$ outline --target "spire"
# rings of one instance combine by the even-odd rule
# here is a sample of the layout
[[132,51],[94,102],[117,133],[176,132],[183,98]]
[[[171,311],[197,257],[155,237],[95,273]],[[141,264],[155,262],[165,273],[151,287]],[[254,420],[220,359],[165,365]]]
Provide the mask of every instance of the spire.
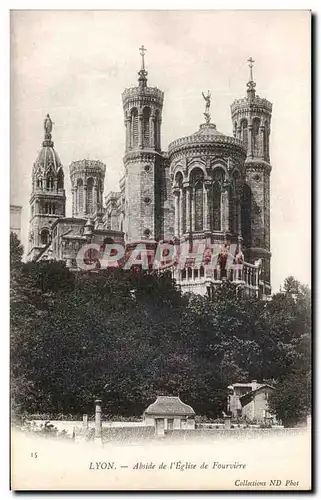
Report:
[[247,93],[249,98],[254,98],[255,96],[255,90],[256,84],[254,80],[253,79],[253,65],[255,61],[254,61],[251,56],[247,61],[248,61],[250,70],[250,78],[247,84],[248,90],[247,88]]
[[53,123],[51,119],[49,114],[47,114],[44,120],[44,136],[43,147],[50,146],[48,147],[53,147],[54,145],[53,141],[50,139],[52,139],[52,135],[51,135]]
[[147,86],[147,72],[145,69],[145,61],[144,56],[147,49],[146,50],[143,44],[139,49],[141,57],[142,57],[141,69],[140,70],[138,73],[139,75],[139,80],[138,78],[139,83],[139,87],[143,89],[144,88]]

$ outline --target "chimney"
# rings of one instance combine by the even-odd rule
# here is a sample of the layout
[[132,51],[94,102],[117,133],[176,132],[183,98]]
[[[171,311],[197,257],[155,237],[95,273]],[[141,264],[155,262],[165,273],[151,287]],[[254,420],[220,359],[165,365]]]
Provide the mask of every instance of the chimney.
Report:
[[252,380],[251,382],[252,386],[252,390],[255,390],[259,384],[258,385],[257,380]]

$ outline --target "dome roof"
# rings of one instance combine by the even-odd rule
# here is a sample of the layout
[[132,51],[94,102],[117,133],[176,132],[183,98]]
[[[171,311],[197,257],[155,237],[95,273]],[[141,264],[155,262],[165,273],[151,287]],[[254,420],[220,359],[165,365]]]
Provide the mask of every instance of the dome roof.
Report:
[[200,125],[199,130],[189,136],[183,137],[176,140],[169,144],[168,148],[169,156],[171,156],[178,151],[184,150],[195,147],[202,148],[205,146],[210,148],[214,147],[228,146],[238,150],[241,154],[246,155],[246,150],[243,142],[235,137],[224,134],[218,131],[215,124],[211,123],[204,123]]
[[61,161],[57,153],[54,148],[53,143],[49,146],[44,146],[41,150],[35,163],[35,166],[38,170],[39,166],[44,171],[51,169],[56,173],[62,165]]
[[42,147],[34,164],[34,173],[39,173],[43,174],[51,170],[53,173],[57,173],[62,166],[61,161],[57,153],[54,148],[54,143],[52,140],[52,129],[53,123],[48,113],[44,120],[44,139],[42,143]]
[[200,125],[200,129],[191,135],[194,136],[212,136],[210,135],[217,136],[224,136],[224,134],[218,131],[215,124],[211,123],[207,124],[207,123]]

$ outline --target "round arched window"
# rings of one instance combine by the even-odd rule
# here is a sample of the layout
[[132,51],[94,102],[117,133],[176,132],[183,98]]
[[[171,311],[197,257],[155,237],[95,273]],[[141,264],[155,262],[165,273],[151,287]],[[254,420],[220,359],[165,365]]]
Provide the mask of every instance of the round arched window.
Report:
[[43,229],[41,232],[40,236],[41,238],[41,244],[46,245],[49,243],[49,230],[47,229]]

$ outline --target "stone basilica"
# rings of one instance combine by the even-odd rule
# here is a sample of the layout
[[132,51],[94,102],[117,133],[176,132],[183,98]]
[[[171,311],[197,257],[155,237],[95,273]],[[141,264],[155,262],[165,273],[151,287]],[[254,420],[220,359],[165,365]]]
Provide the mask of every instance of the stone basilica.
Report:
[[210,93],[203,95],[206,104],[205,121],[194,134],[174,140],[164,152],[161,147],[161,129],[164,94],[160,89],[148,86],[144,57],[145,48],[141,47],[142,62],[137,86],[123,90],[122,97],[125,122],[125,138],[124,175],[121,179],[118,192],[109,192],[104,200],[105,164],[100,161],[82,160],[73,161],[69,168],[72,190],[72,217],[66,217],[65,209],[64,170],[52,140],[52,121],[48,114],[44,122],[45,135],[41,150],[33,167],[28,256],[29,260],[53,259],[66,261],[68,268],[77,269],[76,256],[83,244],[94,243],[102,247],[110,242],[125,245],[128,251],[140,242],[153,249],[161,240],[180,245],[187,244],[192,249],[203,243],[207,249],[216,244],[226,249],[234,246],[242,266],[233,265],[226,271],[218,259],[216,266],[197,265],[187,258],[185,267],[172,266],[173,275],[182,290],[205,294],[223,279],[228,279],[244,288],[247,292],[259,296],[270,295],[270,171],[269,144],[272,104],[267,100],[256,95],[256,85],[252,75],[253,60],[249,58],[250,74],[245,97],[236,100],[230,105],[234,136],[228,136],[218,131],[210,119]]

